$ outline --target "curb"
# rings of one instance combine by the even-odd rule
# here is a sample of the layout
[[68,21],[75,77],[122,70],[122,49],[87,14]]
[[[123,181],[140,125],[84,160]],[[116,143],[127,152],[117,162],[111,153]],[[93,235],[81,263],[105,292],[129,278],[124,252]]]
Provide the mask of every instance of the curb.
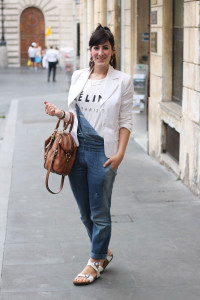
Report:
[[0,157],[0,192],[1,190],[0,197],[0,273],[2,279],[2,268],[4,252],[4,248],[6,235],[7,215],[8,210],[8,206],[10,191],[12,175],[13,158],[15,143],[16,124],[18,111],[18,100],[12,100],[6,122],[4,134],[4,138],[1,146]]

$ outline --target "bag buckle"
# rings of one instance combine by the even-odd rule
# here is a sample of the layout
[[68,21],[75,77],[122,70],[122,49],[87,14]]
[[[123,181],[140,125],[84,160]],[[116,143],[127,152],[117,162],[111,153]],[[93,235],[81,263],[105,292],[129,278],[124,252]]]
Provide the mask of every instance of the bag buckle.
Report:
[[68,154],[67,152],[66,157],[67,162],[69,162],[71,158],[71,154],[69,152]]

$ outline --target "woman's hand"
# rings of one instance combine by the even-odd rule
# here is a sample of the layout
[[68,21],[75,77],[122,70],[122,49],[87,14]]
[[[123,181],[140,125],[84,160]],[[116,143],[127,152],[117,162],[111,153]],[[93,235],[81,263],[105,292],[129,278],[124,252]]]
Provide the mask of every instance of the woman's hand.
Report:
[[106,161],[103,166],[106,167],[110,164],[113,170],[116,171],[122,160],[123,160],[124,154],[117,153]]
[[44,101],[45,107],[45,111],[48,115],[52,116],[56,116],[58,117],[62,116],[62,112],[59,108],[52,104],[46,101]]
[[117,171],[117,169],[122,161],[123,160],[126,149],[127,143],[128,145],[128,140],[130,135],[130,131],[127,129],[123,127],[119,129],[119,145],[117,153],[107,160],[103,166],[106,167],[110,164],[114,171]]
[[119,142],[118,151],[115,155],[110,158],[105,162],[104,167],[108,166],[110,164],[114,171],[116,171],[122,160],[123,160],[127,144],[129,139],[130,133],[131,132],[127,129],[122,127],[119,132]]

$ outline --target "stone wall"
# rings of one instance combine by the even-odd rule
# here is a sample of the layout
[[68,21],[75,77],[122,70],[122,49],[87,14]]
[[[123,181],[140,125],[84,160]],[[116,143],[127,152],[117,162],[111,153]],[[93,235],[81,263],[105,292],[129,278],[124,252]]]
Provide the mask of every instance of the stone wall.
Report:
[[122,39],[124,39],[124,54],[122,58],[123,59],[124,71],[125,72],[129,74],[133,74],[133,65],[137,63],[137,17],[133,17],[137,15],[137,1],[130,1],[130,0],[124,2],[124,13],[123,11],[124,17],[124,26]]
[[[46,45],[48,46],[52,44],[58,47],[73,47],[73,28],[72,1],[70,0],[4,0],[4,15],[5,35],[5,39],[7,44],[8,56],[8,66],[20,66],[20,16],[23,10],[29,7],[34,7],[39,8],[42,12],[44,16],[45,22],[45,28],[51,25],[52,33],[50,36],[46,37]],[[0,29],[0,35],[1,33],[1,27]]]
[[[87,43],[92,31],[94,30],[98,23],[108,26],[114,34],[116,42],[116,53],[118,64],[118,68],[132,75],[133,73],[133,65],[139,63],[145,63],[140,59],[144,55],[149,56],[149,43],[142,42],[141,33],[149,31],[149,8],[147,0],[128,0],[124,1],[116,0],[81,0],[81,10],[82,14],[81,23],[81,47],[82,51],[81,66],[85,68],[88,64],[89,57],[86,53]],[[147,65],[150,60],[147,60]]]
[[[131,66],[133,62],[134,56],[131,50],[133,46],[135,34],[133,38],[133,32],[132,30],[133,24],[131,16],[132,14],[132,2],[136,2],[129,0],[124,1],[124,24],[123,37],[121,35],[121,5],[120,0],[108,0],[110,1],[102,0],[81,0],[81,9],[82,13],[81,24],[81,55],[82,53],[81,62],[81,67],[88,67],[89,56],[87,51],[89,38],[92,32],[100,22],[103,26],[107,25],[113,33],[115,37],[116,45],[116,53],[118,65],[118,68],[120,68],[121,51],[121,45],[120,40],[123,38],[124,40],[124,48],[123,63],[125,66],[124,70],[131,74],[132,70]],[[85,17],[87,14],[87,18]]]
[[184,182],[190,186],[194,191],[200,194],[200,1],[185,1],[184,6],[184,52],[183,75],[183,97],[182,116],[181,149],[181,154],[180,175]]
[[[163,11],[162,0],[158,0],[156,5],[152,5],[151,12],[157,12],[157,24],[151,25],[151,36],[157,34],[157,52],[151,52],[150,59],[150,87],[149,110],[149,114],[148,123],[149,133],[148,131],[149,139],[149,152],[153,157],[158,158],[161,153],[161,132],[160,107],[159,103],[160,103],[162,97],[163,79],[163,66],[164,52],[163,54],[164,48],[162,42],[162,37],[163,37],[162,33],[163,23],[164,22],[163,17]],[[171,9],[169,8],[169,12],[171,13]],[[167,26],[170,27],[170,24]]]
[[[165,0],[167,1],[158,0],[156,5],[151,6],[151,11],[157,11],[157,25],[151,25],[151,32],[157,32],[157,53],[151,52],[150,63],[150,88],[149,111],[149,117],[148,121],[149,127],[149,153],[158,160],[173,169],[177,174],[195,193],[200,194],[200,1],[184,1],[184,32],[183,81],[182,106],[172,101],[172,19],[173,13],[172,0]],[[174,161],[170,156],[163,153],[164,135],[163,122],[176,130],[180,135],[180,141],[179,162]]]

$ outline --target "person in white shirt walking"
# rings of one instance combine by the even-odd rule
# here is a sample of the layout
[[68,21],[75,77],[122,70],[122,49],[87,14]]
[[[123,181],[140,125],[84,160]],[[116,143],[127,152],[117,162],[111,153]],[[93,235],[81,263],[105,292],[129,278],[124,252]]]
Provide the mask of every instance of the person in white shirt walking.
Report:
[[28,55],[31,61],[31,67],[34,67],[35,63],[35,48],[36,44],[34,41],[30,46],[28,50]]
[[54,46],[50,46],[50,48],[47,52],[46,57],[47,55],[48,65],[48,82],[50,81],[51,73],[52,69],[53,71],[53,80],[55,83],[56,79],[56,67],[58,59],[58,52],[52,47]]

